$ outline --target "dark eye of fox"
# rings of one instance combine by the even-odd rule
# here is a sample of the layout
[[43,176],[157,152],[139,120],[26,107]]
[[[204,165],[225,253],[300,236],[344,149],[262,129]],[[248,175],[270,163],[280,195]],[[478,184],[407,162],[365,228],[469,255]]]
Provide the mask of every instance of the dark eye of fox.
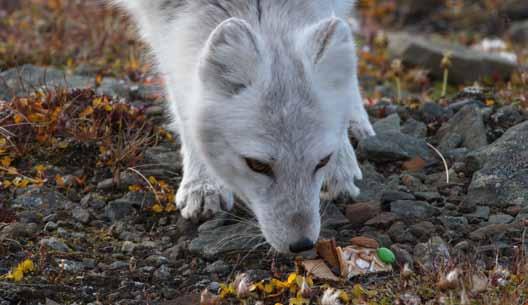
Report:
[[254,159],[249,158],[245,158],[246,163],[249,168],[253,171],[257,173],[265,175],[271,177],[273,177],[273,171],[270,165]]
[[332,154],[331,154],[325,158],[321,160],[315,169],[314,173],[323,168],[328,164],[332,156]]

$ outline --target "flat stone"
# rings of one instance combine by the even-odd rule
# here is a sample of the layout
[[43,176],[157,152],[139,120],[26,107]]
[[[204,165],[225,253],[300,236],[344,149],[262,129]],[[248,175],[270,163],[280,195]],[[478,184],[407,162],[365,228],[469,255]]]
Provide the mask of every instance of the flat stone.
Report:
[[414,195],[410,193],[399,191],[388,190],[390,191],[384,191],[381,197],[381,201],[384,203],[389,203],[394,201],[403,200],[414,200],[416,199]]
[[433,159],[429,148],[424,140],[420,139],[395,131],[389,131],[379,134],[374,137],[370,137],[363,139],[359,142],[358,151],[359,154],[372,161],[394,161],[407,160],[416,157],[420,157],[425,160],[431,160]]
[[416,138],[425,138],[427,135],[427,130],[428,132],[427,126],[425,123],[409,118],[403,125],[401,128],[401,132]]
[[346,216],[349,222],[354,226],[360,226],[364,224],[369,220],[377,216],[381,212],[381,208],[379,203],[373,202],[364,202],[362,203],[358,203],[347,205],[346,210]]
[[401,121],[400,117],[397,113],[393,113],[386,117],[377,121],[373,124],[374,131],[378,134],[383,133],[391,131],[399,132],[401,127],[400,125]]
[[81,207],[77,207],[72,210],[72,217],[83,224],[87,224],[90,220],[91,216],[89,212],[85,209]]
[[51,238],[43,239],[40,241],[40,245],[43,245],[50,249],[61,252],[70,252],[71,248],[68,246],[62,241],[54,237],[49,237]]
[[391,203],[391,212],[392,212],[404,219],[409,218],[425,219],[430,218],[437,214],[438,214],[438,210],[432,206],[429,203],[422,201],[400,200]]
[[449,80],[454,83],[460,84],[476,82],[486,77],[493,75],[503,79],[508,79],[517,68],[517,63],[509,61],[497,55],[492,54],[467,48],[458,44],[453,44],[437,36],[427,37],[415,34],[401,32],[389,34],[389,51],[393,58],[401,58],[406,65],[422,67],[430,71],[433,78],[442,79],[443,74],[443,70],[439,69],[439,65],[446,52],[451,52],[452,56],[451,58],[452,64],[449,70]]
[[[487,145],[487,132],[481,111],[477,107],[471,106],[466,106],[458,112],[446,123],[440,128],[436,134],[436,138],[438,139],[440,148],[444,151],[455,148],[460,144],[464,147],[472,150],[480,148]],[[457,137],[456,141],[453,142],[453,136]]]
[[491,224],[508,224],[514,221],[514,217],[510,215],[504,214],[495,214],[490,216],[488,222]]
[[442,222],[443,226],[451,230],[462,231],[467,227],[469,223],[467,218],[462,216],[442,216],[438,219]]
[[341,211],[335,204],[329,201],[321,202],[321,212],[322,210],[321,216],[322,226],[326,228],[334,228],[343,225],[348,224],[349,220]]
[[477,206],[475,211],[474,212],[469,214],[465,214],[465,218],[466,217],[471,221],[472,219],[483,220],[487,221],[489,218],[490,212],[490,208],[486,206]]
[[389,226],[400,218],[397,214],[390,212],[383,212],[371,219],[366,222],[365,225],[370,226],[385,228]]
[[492,144],[477,150],[469,154],[466,161],[467,165],[469,171],[475,171],[465,200],[475,204],[481,205],[503,207],[513,205],[517,205],[524,206],[528,204],[528,121],[511,128],[501,137]]
[[510,225],[506,224],[491,224],[486,226],[485,226],[476,230],[471,233],[470,233],[469,237],[473,240],[477,241],[481,241],[489,239],[493,239],[496,240],[501,239],[503,235],[507,233],[507,231],[510,227]]

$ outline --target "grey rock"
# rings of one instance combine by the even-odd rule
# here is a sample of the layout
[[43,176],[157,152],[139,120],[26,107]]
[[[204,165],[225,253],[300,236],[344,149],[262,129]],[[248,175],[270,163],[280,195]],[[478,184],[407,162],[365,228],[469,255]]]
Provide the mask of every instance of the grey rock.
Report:
[[401,128],[401,132],[416,138],[422,139],[426,137],[428,129],[427,130],[427,125],[422,122],[410,118],[405,122]]
[[398,265],[403,266],[407,263],[411,268],[414,264],[414,260],[410,252],[411,249],[407,249],[406,245],[400,244],[394,244],[390,246],[390,248],[394,253],[395,254]]
[[528,121],[509,129],[505,134],[492,144],[482,148],[469,154],[467,158],[467,164],[470,171],[477,170],[474,174],[465,200],[476,204],[502,207],[512,205],[526,205],[528,202]]
[[72,217],[78,221],[84,224],[87,224],[90,220],[91,216],[89,211],[81,207],[77,207],[72,210]]
[[438,67],[446,51],[452,52],[452,65],[449,70],[450,74],[450,81],[454,83],[465,83],[477,81],[490,75],[495,75],[501,78],[505,79],[511,76],[512,72],[516,70],[517,64],[504,59],[500,56],[470,49],[457,44],[450,43],[438,37],[426,37],[414,34],[406,33],[393,33],[389,35],[389,52],[396,58],[401,58],[405,64],[422,67],[429,70],[434,78],[441,79],[443,71]]
[[109,202],[105,209],[105,217],[113,221],[118,220],[134,215],[137,209],[141,208],[145,206],[151,206],[155,201],[155,196],[150,192],[129,192],[122,198]]
[[391,225],[391,226],[387,231],[388,234],[392,240],[398,243],[413,243],[416,241],[416,237],[411,233],[408,226],[404,223],[400,221],[398,221]]
[[410,232],[421,240],[425,238],[427,240],[436,230],[435,226],[432,223],[428,221],[421,221],[421,222],[414,224],[410,226]]
[[[428,201],[429,202],[440,201],[444,198],[437,192],[415,192],[414,194],[418,200]],[[427,184],[427,180],[426,178],[426,182]],[[444,172],[443,175],[445,176]]]
[[[477,149],[487,145],[487,132],[484,123],[481,111],[477,108],[473,106],[466,106],[458,112],[446,123],[438,130],[436,136],[439,141],[439,146],[445,151],[455,148],[460,144],[469,149]],[[460,137],[453,141],[454,137]]]
[[40,245],[43,245],[47,247],[56,251],[65,252],[70,252],[71,250],[72,249],[63,242],[55,237],[49,237],[51,238],[43,239],[40,241]]
[[[0,79],[5,80],[0,83],[0,97],[7,100],[14,96],[21,95],[26,95],[32,93],[27,90],[45,88],[50,89],[61,88],[76,89],[95,88],[95,76],[70,74],[58,69],[49,67],[39,67],[31,65],[23,65],[0,73]],[[96,93],[111,96],[117,96],[129,98],[131,93],[132,84],[123,80],[119,80],[112,78],[104,78],[100,86],[96,88]]]
[[118,260],[113,262],[112,262],[109,267],[112,270],[116,270],[129,268],[129,263],[125,261]]
[[522,122],[525,118],[521,113],[518,107],[514,105],[507,105],[498,109],[495,113],[490,116],[490,118],[494,125],[503,128],[508,129]]
[[488,222],[491,224],[508,224],[514,221],[514,217],[510,215],[504,214],[495,214],[490,216]]
[[370,226],[372,226],[381,228],[385,228],[391,225],[400,218],[397,214],[389,212],[383,212],[371,219],[366,222],[365,225]]
[[486,206],[477,206],[474,212],[469,214],[465,214],[465,216],[470,222],[482,220],[487,221],[489,218],[490,212],[490,208]]
[[456,217],[458,216],[442,216],[438,219],[442,222],[443,226],[451,230],[460,231],[464,231],[468,225],[469,223],[467,218],[462,216]]
[[28,223],[14,222],[7,225],[0,230],[0,240],[5,238],[18,240],[21,238],[29,238],[33,237],[38,232],[38,228],[37,224],[33,223]]
[[451,256],[450,257],[449,247],[442,238],[438,236],[434,236],[426,242],[417,244],[414,249],[414,261],[423,269],[430,272],[438,269],[435,268],[441,268],[442,266],[446,266]]
[[528,20],[524,20],[526,21],[522,21],[513,23],[509,31],[509,33],[514,42],[520,44],[524,43],[528,43]]
[[25,192],[18,196],[13,202],[15,207],[19,207],[29,209],[40,208],[44,211],[50,212],[59,209],[65,209],[74,205],[65,196],[57,192],[41,188],[28,188]]
[[396,131],[388,131],[375,136],[363,139],[359,143],[358,149],[359,154],[372,161],[395,161],[411,159],[418,156],[425,160],[431,160],[432,156],[430,150],[425,141]]
[[150,175],[155,174],[163,178],[168,179],[176,176],[181,173],[182,165],[182,158],[180,153],[177,147],[158,146],[149,148],[145,152],[145,163],[152,165],[145,169],[145,175]]
[[400,125],[401,121],[400,116],[396,113],[395,113],[377,121],[373,124],[374,131],[378,134],[383,133],[391,131],[399,132],[401,127]]
[[394,201],[403,200],[414,200],[416,199],[414,195],[410,193],[399,191],[395,191],[389,190],[382,193],[381,200],[384,203],[389,203]]
[[156,269],[153,274],[153,278],[160,281],[168,281],[170,278],[171,280],[171,272],[170,268],[166,265],[163,265]]
[[453,116],[453,111],[445,108],[437,103],[431,102],[427,102],[422,105],[419,112],[420,116],[420,119],[427,124],[432,123],[441,123],[449,120],[449,118]]
[[136,243],[129,241],[124,241],[121,247],[121,252],[129,254],[132,254],[138,246]]
[[322,226],[326,228],[334,228],[338,226],[344,225],[349,223],[348,219],[340,210],[335,204],[329,201],[321,202],[321,218]]
[[502,238],[504,234],[506,234],[511,227],[510,225],[506,224],[490,224],[476,230],[470,233],[469,237],[473,240],[477,241],[481,241],[489,239],[498,240]]
[[218,255],[231,252],[242,252],[251,250],[264,241],[263,239],[253,237],[260,234],[257,229],[247,225],[238,223],[238,224],[229,225],[216,228],[213,232],[208,232],[200,233],[198,237],[192,240],[189,246],[189,250],[194,253],[197,253],[207,258],[216,258]]
[[215,273],[222,274],[226,273],[230,271],[231,267],[223,261],[221,260],[219,260],[207,265],[204,271],[208,273]]
[[205,232],[212,231],[217,228],[225,225],[229,223],[229,217],[228,215],[224,213],[220,213],[214,218],[205,222],[198,227],[198,232],[202,233]]
[[165,257],[161,255],[151,255],[145,259],[145,263],[153,266],[158,267],[164,264],[168,264],[168,259]]
[[355,198],[356,201],[361,202],[375,201],[379,201],[382,193],[387,187],[387,179],[382,175],[378,173],[373,165],[367,162],[360,165],[360,167],[363,173],[363,180],[357,181],[356,184],[361,190],[360,194]]
[[58,224],[52,221],[50,221],[46,223],[44,227],[44,230],[50,232],[56,230],[58,228]]
[[427,202],[421,201],[399,200],[391,203],[391,212],[394,213],[402,218],[410,218],[425,219],[430,218],[437,214],[438,214],[438,210]]
[[376,202],[361,202],[363,203],[358,203],[347,205],[346,210],[346,216],[348,220],[352,226],[357,227],[362,225],[369,220],[377,216],[381,211],[380,205]]
[[78,273],[84,270],[85,268],[84,264],[82,262],[64,259],[58,258],[56,258],[55,261],[58,265],[62,267],[65,271],[74,273]]

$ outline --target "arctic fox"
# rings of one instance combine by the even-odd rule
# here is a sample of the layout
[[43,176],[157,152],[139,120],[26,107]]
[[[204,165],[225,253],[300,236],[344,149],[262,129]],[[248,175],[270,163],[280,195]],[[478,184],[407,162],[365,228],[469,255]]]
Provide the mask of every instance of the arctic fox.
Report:
[[331,198],[343,193],[354,196],[360,193],[353,179],[363,179],[354,150],[348,139],[348,129],[357,137],[373,136],[374,132],[362,103],[358,83],[354,40],[346,18],[354,4],[354,0],[109,0],[131,13],[143,37],[152,47],[160,72],[164,75],[174,129],[181,136],[183,160],[183,178],[176,195],[176,204],[184,218],[204,219],[223,209],[232,209],[235,194],[252,210],[267,241],[276,250],[286,253],[299,253],[312,248],[320,233],[320,194],[323,184]]

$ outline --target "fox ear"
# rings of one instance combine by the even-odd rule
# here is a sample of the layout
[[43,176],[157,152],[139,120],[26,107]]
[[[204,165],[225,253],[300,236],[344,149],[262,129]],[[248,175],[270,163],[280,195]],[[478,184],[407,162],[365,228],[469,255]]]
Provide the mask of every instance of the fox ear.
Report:
[[200,63],[200,78],[207,86],[211,86],[220,93],[229,96],[235,95],[245,88],[251,85],[255,80],[258,74],[257,69],[261,56],[258,39],[248,23],[242,19],[236,18],[230,18],[217,26],[210,36],[206,45],[205,50]]
[[319,80],[335,88],[341,86],[351,79],[355,72],[356,68],[356,61],[355,46],[351,30],[346,22],[336,16],[322,21],[306,29],[302,36],[299,46],[313,66],[315,76],[320,78]]

